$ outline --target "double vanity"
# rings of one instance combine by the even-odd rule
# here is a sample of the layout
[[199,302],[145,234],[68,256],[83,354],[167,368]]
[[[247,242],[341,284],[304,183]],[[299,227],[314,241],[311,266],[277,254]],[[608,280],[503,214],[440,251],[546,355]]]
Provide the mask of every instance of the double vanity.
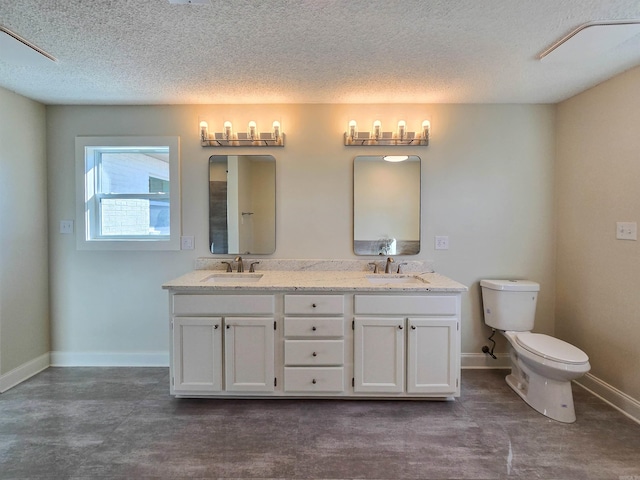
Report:
[[228,272],[220,259],[204,258],[197,261],[196,270],[163,285],[169,292],[171,394],[180,397],[245,397],[296,398],[325,397],[373,398],[453,398],[460,394],[460,328],[461,292],[468,290],[465,286],[431,271],[424,261],[403,262],[401,273],[372,273],[369,262],[360,260],[330,261],[260,259],[253,272],[248,272],[249,259],[244,273]]

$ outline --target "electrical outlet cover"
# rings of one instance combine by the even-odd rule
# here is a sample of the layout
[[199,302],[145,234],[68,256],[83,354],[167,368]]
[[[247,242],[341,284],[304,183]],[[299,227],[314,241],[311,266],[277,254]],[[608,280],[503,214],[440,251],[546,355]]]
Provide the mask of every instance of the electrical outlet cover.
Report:
[[449,237],[447,236],[435,236],[435,249],[438,250],[447,250],[449,247]]

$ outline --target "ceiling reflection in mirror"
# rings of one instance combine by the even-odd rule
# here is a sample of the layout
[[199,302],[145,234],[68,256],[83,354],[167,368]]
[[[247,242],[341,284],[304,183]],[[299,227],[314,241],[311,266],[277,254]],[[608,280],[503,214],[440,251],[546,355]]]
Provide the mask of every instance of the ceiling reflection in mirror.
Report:
[[275,252],[275,158],[270,155],[212,155],[209,160],[209,231],[210,251],[214,254],[271,254]]
[[354,252],[358,255],[414,255],[420,252],[421,164],[420,157],[411,155],[405,161],[385,161],[383,156],[357,156],[354,161]]

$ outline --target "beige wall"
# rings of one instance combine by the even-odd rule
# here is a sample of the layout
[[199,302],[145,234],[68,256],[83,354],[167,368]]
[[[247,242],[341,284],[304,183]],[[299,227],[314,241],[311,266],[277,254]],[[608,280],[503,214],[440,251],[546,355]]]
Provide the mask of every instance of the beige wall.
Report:
[[640,68],[636,68],[560,104],[558,108],[557,195],[558,241],[556,332],[560,337],[582,348],[590,356],[593,375],[636,399],[640,398],[640,376],[637,371],[640,364],[640,244],[636,241],[616,240],[615,230],[617,221],[640,222]]
[[[165,355],[168,345],[167,293],[159,288],[163,282],[192,270],[195,258],[208,254],[208,156],[229,151],[199,147],[198,120],[208,119],[211,132],[229,118],[239,128],[254,119],[259,127],[279,118],[286,136],[286,147],[263,150],[277,158],[277,244],[274,258],[355,258],[352,246],[352,189],[354,156],[372,154],[368,147],[344,147],[342,136],[350,119],[355,118],[362,129],[377,117],[385,124],[394,125],[402,115],[409,125],[419,125],[426,116],[432,123],[431,146],[396,149],[392,151],[422,156],[422,250],[417,259],[434,260],[436,270],[471,287],[463,297],[462,352],[479,353],[489,330],[482,323],[478,280],[484,277],[530,278],[541,283],[537,331],[554,333],[555,255],[553,193],[555,142],[555,106],[525,105],[224,105],[216,106],[47,106],[50,203],[52,350],[70,358],[88,353]],[[196,250],[173,252],[102,252],[76,251],[73,236],[57,233],[59,220],[74,218],[74,136],[79,135],[121,135],[125,134],[181,135],[182,156],[182,234],[195,236]],[[449,235],[450,250],[434,251],[434,235]],[[256,149],[238,148],[233,154],[257,153]]]
[[45,149],[45,106],[4,89],[0,88],[0,175],[0,375],[5,374],[49,352],[47,220],[47,173]]

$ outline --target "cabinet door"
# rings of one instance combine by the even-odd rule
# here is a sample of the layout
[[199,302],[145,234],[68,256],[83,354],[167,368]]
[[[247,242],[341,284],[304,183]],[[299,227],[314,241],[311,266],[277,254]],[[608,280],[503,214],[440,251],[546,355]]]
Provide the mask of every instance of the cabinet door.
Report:
[[225,322],[225,335],[224,339],[225,351],[225,367],[226,391],[263,392],[274,391],[274,365],[275,361],[274,354],[275,345],[274,324],[274,318],[226,317]]
[[408,323],[407,393],[456,393],[459,375],[458,356],[458,319],[440,318],[421,319],[417,318],[409,318]]
[[174,390],[177,395],[183,392],[213,392],[222,390],[222,319],[218,317],[201,317],[197,318],[183,317],[175,317],[173,321],[173,370]]
[[404,318],[369,318],[359,317],[354,320],[354,392],[384,392],[404,392],[404,375],[405,341]]

